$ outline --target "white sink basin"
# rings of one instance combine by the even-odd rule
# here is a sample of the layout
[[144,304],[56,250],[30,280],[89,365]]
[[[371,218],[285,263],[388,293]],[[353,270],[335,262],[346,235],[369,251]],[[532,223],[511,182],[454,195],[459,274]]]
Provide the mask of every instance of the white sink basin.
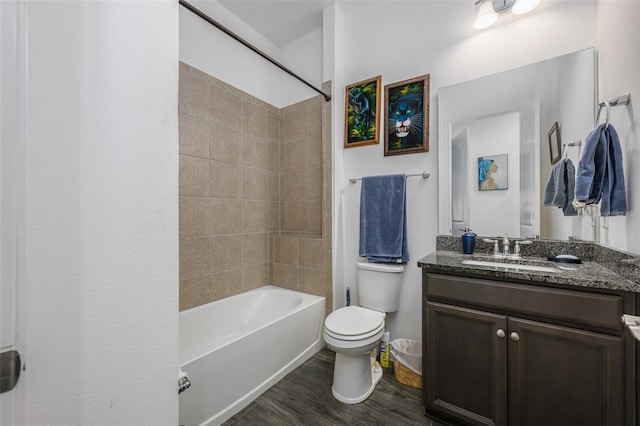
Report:
[[543,272],[558,273],[562,271],[558,269],[553,267],[551,267],[511,263],[505,263],[488,261],[474,260],[464,260],[461,264],[472,266],[484,267],[497,268],[505,270],[519,270],[528,271]]

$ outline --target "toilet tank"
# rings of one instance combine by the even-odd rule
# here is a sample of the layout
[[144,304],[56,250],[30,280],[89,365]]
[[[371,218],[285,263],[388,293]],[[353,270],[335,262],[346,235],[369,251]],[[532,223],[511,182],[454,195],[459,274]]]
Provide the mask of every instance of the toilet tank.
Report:
[[357,278],[358,298],[360,306],[382,312],[393,312],[397,311],[399,303],[400,293],[404,268],[400,265],[363,262],[357,262]]

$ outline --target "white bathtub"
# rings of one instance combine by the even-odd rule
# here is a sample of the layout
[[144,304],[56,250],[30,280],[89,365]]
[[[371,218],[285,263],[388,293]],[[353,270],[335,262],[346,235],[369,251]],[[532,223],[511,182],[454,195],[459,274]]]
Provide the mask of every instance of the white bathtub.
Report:
[[325,312],[325,298],[271,286],[261,288],[181,312],[179,318],[179,344],[180,368],[189,374],[191,387],[179,395],[179,424],[187,426],[220,424],[238,412],[283,377],[317,352],[323,347],[322,330]]

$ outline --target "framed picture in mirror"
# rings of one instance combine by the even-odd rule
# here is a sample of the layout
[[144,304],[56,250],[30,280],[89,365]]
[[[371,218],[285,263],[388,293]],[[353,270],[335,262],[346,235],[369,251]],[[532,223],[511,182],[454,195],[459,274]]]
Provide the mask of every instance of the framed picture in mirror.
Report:
[[558,122],[555,122],[552,127],[548,133],[549,148],[550,152],[551,164],[555,164],[560,160],[561,156],[561,141],[560,130]]
[[479,191],[483,191],[504,190],[508,189],[508,154],[503,154],[501,155],[478,157],[478,187]]
[[345,131],[344,148],[348,148],[367,145],[379,144],[380,111],[381,76],[375,77],[346,86],[345,100],[346,104],[345,109]]

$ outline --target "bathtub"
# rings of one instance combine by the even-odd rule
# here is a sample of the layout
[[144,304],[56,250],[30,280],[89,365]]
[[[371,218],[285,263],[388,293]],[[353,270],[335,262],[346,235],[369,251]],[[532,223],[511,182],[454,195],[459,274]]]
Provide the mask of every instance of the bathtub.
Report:
[[179,424],[187,426],[221,424],[243,408],[283,377],[317,352],[323,347],[322,330],[325,312],[325,298],[271,286],[266,286],[254,290],[184,311],[179,314],[179,350],[180,368],[189,374],[191,387],[179,395]]

